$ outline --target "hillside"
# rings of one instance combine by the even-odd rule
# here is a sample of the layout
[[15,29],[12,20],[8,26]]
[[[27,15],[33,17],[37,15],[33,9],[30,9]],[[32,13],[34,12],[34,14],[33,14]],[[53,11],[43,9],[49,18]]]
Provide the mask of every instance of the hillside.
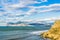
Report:
[[50,29],[46,32],[42,33],[43,38],[48,38],[52,40],[60,40],[60,20],[56,20],[54,24],[51,28],[52,29]]

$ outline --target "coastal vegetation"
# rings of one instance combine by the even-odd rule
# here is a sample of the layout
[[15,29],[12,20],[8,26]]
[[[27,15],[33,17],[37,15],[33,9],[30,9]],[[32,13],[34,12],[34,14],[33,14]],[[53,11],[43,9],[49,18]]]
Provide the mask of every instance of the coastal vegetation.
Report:
[[48,38],[52,40],[60,40],[60,20],[56,20],[54,24],[48,31],[41,34],[42,37],[44,38]]

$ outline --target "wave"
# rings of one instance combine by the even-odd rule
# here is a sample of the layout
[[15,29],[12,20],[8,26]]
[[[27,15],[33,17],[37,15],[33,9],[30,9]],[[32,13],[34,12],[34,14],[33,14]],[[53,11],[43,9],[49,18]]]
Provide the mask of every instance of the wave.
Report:
[[27,34],[23,35],[22,36],[24,37],[19,37],[21,36],[20,34],[18,38],[12,38],[8,40],[37,40],[35,39],[40,40],[45,40],[39,36],[41,33],[48,31],[49,30],[43,30],[41,31],[37,31],[27,32]]
[[44,32],[48,31],[49,30],[44,30],[40,31],[36,31],[30,32],[30,34],[39,35]]

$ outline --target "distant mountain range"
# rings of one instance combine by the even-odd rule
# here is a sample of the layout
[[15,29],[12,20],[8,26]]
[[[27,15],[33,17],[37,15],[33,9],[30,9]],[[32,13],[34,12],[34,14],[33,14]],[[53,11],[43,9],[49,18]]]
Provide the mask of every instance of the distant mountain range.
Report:
[[15,22],[11,22],[7,23],[8,27],[10,25],[20,26],[24,26],[22,25],[26,26],[31,25],[35,26],[39,25],[37,26],[42,25],[52,25],[54,23],[52,22],[43,21],[37,22],[27,22],[23,21],[19,21],[17,22],[13,23]]

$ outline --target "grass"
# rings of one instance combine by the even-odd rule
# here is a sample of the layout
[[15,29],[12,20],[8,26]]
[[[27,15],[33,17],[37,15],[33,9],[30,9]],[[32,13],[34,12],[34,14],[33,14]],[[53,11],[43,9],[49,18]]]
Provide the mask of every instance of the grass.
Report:
[[60,40],[60,20],[57,20],[54,24],[49,31],[43,33],[42,35],[44,38],[48,38],[52,40]]

